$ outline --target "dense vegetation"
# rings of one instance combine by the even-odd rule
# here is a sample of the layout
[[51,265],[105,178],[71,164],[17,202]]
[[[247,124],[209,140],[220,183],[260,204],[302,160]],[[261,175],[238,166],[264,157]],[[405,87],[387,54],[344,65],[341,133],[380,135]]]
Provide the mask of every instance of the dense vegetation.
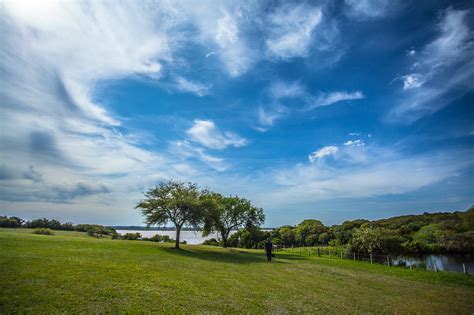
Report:
[[[274,244],[288,246],[345,246],[350,252],[357,252],[379,254],[419,253],[474,253],[474,208],[472,207],[464,212],[440,213],[400,216],[376,221],[360,220],[346,221],[339,225],[326,226],[317,220],[306,220],[295,226],[283,226],[271,231],[265,231],[258,229],[251,229],[241,230],[233,234],[229,239],[229,245],[233,247],[256,248],[262,248],[265,239],[271,237]],[[206,242],[211,245],[218,244],[216,240]]]
[[70,222],[62,223],[55,219],[50,219],[44,218],[27,221],[20,218],[14,216],[10,217],[4,216],[0,216],[0,228],[20,228],[20,227],[36,229],[42,229],[59,230],[70,231],[87,232],[90,236],[100,237],[104,235],[112,235],[117,234],[115,229],[109,227],[105,227],[101,225],[93,224],[79,224],[75,225]]
[[331,259],[314,255],[310,257],[278,252],[272,264],[267,262],[263,251],[247,249],[227,249],[208,246],[182,245],[182,250],[172,250],[174,244],[136,241],[114,241],[109,237],[95,238],[78,231],[54,231],[54,236],[36,235],[29,229],[0,229],[0,314],[52,314],[63,313],[86,314],[157,313],[254,314],[267,313],[290,314],[308,313],[341,314],[351,313],[444,314],[471,314],[474,307],[474,277],[460,273],[434,272],[391,267],[343,259]]

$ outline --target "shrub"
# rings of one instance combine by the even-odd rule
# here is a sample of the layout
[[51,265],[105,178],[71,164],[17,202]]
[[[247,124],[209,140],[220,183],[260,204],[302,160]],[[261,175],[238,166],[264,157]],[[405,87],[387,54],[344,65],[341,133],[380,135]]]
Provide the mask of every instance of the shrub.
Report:
[[34,229],[33,233],[35,234],[50,235],[54,235],[53,231],[51,229],[47,228],[37,228],[35,229]]
[[102,237],[102,236],[107,234],[106,230],[103,227],[99,226],[95,226],[88,230],[87,231],[88,235],[92,236],[97,238]]
[[139,233],[127,233],[123,235],[123,239],[128,240],[137,240],[141,239],[141,234]]
[[171,238],[167,235],[165,235],[155,234],[155,235],[149,238],[142,238],[142,240],[146,241],[159,242],[170,243],[174,243],[175,241],[175,240]]
[[218,241],[214,238],[210,238],[212,239],[205,240],[202,244],[203,245],[218,246],[220,245]]

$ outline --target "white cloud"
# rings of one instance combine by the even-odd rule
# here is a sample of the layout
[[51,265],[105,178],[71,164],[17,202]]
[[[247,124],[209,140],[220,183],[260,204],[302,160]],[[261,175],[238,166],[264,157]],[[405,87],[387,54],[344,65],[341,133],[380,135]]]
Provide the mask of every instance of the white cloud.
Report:
[[209,58],[210,56],[215,55],[215,52],[213,51],[208,53],[205,55],[205,58]]
[[183,13],[191,24],[198,28],[199,31],[195,39],[196,43],[201,45],[204,43],[211,48],[215,55],[220,61],[224,67],[225,71],[232,77],[236,77],[244,74],[259,60],[259,52],[252,48],[248,42],[246,37],[241,34],[241,28],[248,27],[249,23],[248,15],[253,16],[259,12],[259,4],[247,3],[244,5],[232,2],[227,2],[201,1],[198,6],[191,6],[186,2],[180,2],[179,11]]
[[235,134],[230,132],[223,132],[215,126],[214,122],[210,120],[195,120],[193,126],[185,132],[190,138],[190,139],[208,148],[213,149],[223,149],[229,146],[239,147],[247,145],[247,139],[242,138]]
[[398,4],[396,0],[344,0],[347,7],[346,13],[348,16],[358,20],[376,19],[384,17],[395,10]]
[[426,81],[423,77],[422,75],[414,73],[410,74],[409,74],[402,77],[403,81],[403,89],[406,90],[410,89],[415,88],[421,87]]
[[363,140],[359,139],[355,140],[350,140],[345,142],[344,145],[345,146],[354,147],[358,147],[365,146],[365,142]]
[[343,150],[364,150],[364,158],[353,159],[351,155],[345,155],[333,162],[300,164],[291,167],[279,169],[273,173],[273,180],[279,185],[270,191],[262,193],[257,200],[265,200],[267,206],[284,206],[302,204],[335,198],[360,198],[407,193],[442,181],[457,175],[465,168],[473,165],[472,161],[463,154],[452,152],[405,157],[392,149],[374,147],[354,148],[348,148]]
[[309,161],[312,162],[325,157],[328,156],[336,154],[339,150],[338,147],[334,146],[326,146],[312,153],[308,156]]
[[[173,154],[182,158],[185,160],[192,159],[198,159],[212,168],[220,172],[224,171],[229,167],[225,161],[221,158],[211,155],[207,153],[201,148],[193,146],[189,141],[172,141],[171,144],[171,151]],[[182,167],[190,167],[186,164],[182,164]],[[193,169],[195,177],[197,174]],[[185,171],[189,173],[188,169]]]
[[268,17],[270,25],[268,38],[266,41],[268,55],[283,59],[289,59],[295,57],[304,57],[308,54],[311,43],[311,38],[314,31],[321,22],[322,18],[322,13],[321,8],[312,6],[304,3],[295,6],[295,5],[286,4],[278,8]]
[[271,109],[265,109],[261,104],[258,108],[257,113],[258,122],[260,125],[259,127],[255,127],[258,131],[263,132],[267,131],[274,124],[276,120],[281,118],[284,116],[286,109],[285,107],[277,105],[270,108]]
[[298,81],[290,82],[279,81],[275,81],[270,85],[269,89],[269,93],[272,98],[276,100],[283,98],[306,97],[307,93],[304,87]]
[[312,104],[307,108],[311,109],[317,107],[326,106],[334,104],[343,101],[355,100],[359,99],[363,99],[364,97],[363,93],[360,91],[351,92],[341,91],[335,91],[337,92],[324,93],[322,94],[314,100]]
[[207,94],[209,89],[213,86],[212,85],[208,85],[197,82],[194,82],[190,81],[183,77],[177,75],[176,79],[177,85],[177,89],[184,92],[188,92],[193,93],[201,97]]
[[439,35],[412,58],[415,58],[410,70],[416,69],[417,73],[413,73],[402,76],[404,93],[400,97],[397,106],[390,112],[390,118],[407,122],[411,122],[440,109],[473,89],[474,73],[474,52],[473,31],[469,28],[468,19],[473,12],[448,8],[443,14],[438,25]]
[[[98,82],[136,76],[152,80],[161,78],[164,67],[173,66],[173,53],[184,38],[176,25],[183,22],[166,3],[157,3],[152,7],[136,2],[125,2],[112,6],[104,2],[33,2],[11,1],[3,4],[2,19],[3,40],[0,46],[0,61],[2,129],[0,136],[0,186],[2,205],[9,209],[22,209],[31,216],[39,213],[69,220],[89,218],[106,223],[125,222],[140,215],[132,208],[143,190],[159,181],[170,178],[194,180],[213,169],[222,171],[226,166],[222,159],[210,155],[198,148],[188,152],[191,156],[184,158],[182,151],[165,148],[159,152],[142,148],[141,136],[124,126],[116,128],[122,122],[106,111],[104,105],[94,100]],[[204,95],[205,89],[197,83],[178,79],[181,89]],[[223,132],[224,143],[234,145],[242,144],[242,139]],[[66,202],[68,212],[62,211]],[[111,222],[110,215],[113,211],[114,217]],[[94,209],[93,213],[86,209]]]
[[[220,47],[225,48],[230,46],[234,44],[238,41],[238,36],[239,30],[237,25],[236,18],[228,13],[229,12],[224,12],[223,16],[217,20],[217,25],[215,37],[216,42],[218,43]],[[237,16],[241,15],[240,11]]]

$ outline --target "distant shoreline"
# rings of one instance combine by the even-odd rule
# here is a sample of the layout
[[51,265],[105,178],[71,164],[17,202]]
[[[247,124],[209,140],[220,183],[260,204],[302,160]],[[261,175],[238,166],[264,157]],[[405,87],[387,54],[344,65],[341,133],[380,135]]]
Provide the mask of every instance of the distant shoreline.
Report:
[[[112,228],[116,230],[121,230],[150,231],[176,231],[175,227],[156,227],[136,226],[107,226],[108,228]],[[180,230],[183,231],[200,231],[193,228],[188,227],[184,227]],[[263,230],[272,230],[275,228],[260,228]]]

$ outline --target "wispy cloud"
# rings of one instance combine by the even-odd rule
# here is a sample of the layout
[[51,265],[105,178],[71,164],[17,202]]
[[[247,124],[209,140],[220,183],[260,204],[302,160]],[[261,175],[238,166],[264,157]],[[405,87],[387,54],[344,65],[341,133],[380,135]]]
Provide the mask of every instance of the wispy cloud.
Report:
[[403,89],[405,90],[409,90],[409,89],[421,87],[426,81],[421,74],[413,73],[403,76],[402,75],[403,83]]
[[105,3],[59,2],[40,3],[15,1],[4,4],[1,18],[5,44],[0,46],[1,89],[0,96],[4,132],[0,133],[0,152],[2,178],[0,185],[2,203],[12,209],[44,209],[43,213],[62,210],[54,204],[68,203],[68,209],[75,209],[79,203],[78,213],[84,214],[87,209],[94,209],[94,216],[102,219],[109,214],[111,209],[120,209],[122,218],[131,209],[142,188],[166,178],[183,178],[197,167],[185,161],[178,163],[172,154],[144,149],[132,130],[120,126],[122,121],[105,110],[105,106],[92,98],[98,81],[138,76],[150,80],[161,79],[164,65],[171,62],[174,45],[182,39],[180,31],[176,31],[176,20],[165,18],[171,12],[165,4],[153,10],[139,3],[122,3],[116,6],[109,6]]
[[472,15],[471,11],[448,8],[443,14],[438,25],[438,37],[424,47],[420,52],[409,58],[415,58],[410,70],[417,72],[402,76],[404,93],[400,97],[399,103],[390,113],[391,118],[411,122],[436,111],[473,89],[474,73],[474,50],[473,33],[468,23],[468,19]]
[[311,37],[316,27],[321,23],[322,17],[322,13],[321,8],[312,6],[308,4],[304,3],[296,6],[289,4],[283,5],[279,7],[268,17],[270,25],[268,38],[266,42],[268,55],[283,59],[287,59],[295,57],[303,57],[308,54],[311,43]]
[[324,158],[324,157],[336,154],[339,150],[338,147],[334,146],[326,146],[312,153],[308,156],[308,158],[310,162],[314,162],[319,159]]
[[343,91],[334,91],[336,92],[323,93],[318,97],[316,97],[312,103],[308,106],[308,110],[316,107],[327,106],[340,102],[345,101],[355,100],[362,99],[366,96],[360,91],[349,92]]
[[176,77],[177,89],[181,91],[193,93],[201,97],[207,94],[209,89],[213,86],[210,84],[205,84],[191,81],[183,77],[179,76]]
[[[172,141],[170,144],[170,152],[174,155],[179,157],[185,160],[193,159],[197,159],[214,169],[221,172],[225,171],[229,166],[222,158],[217,157],[205,152],[204,148],[197,147],[193,145],[188,141],[184,140],[185,141]],[[196,176],[197,175],[195,170],[192,170],[193,175]],[[181,164],[185,167],[188,168],[187,164]],[[189,173],[189,169],[185,171]]]
[[231,132],[226,131],[222,132],[219,128],[217,128],[214,122],[210,120],[195,120],[193,126],[185,132],[190,138],[190,139],[208,148],[213,149],[222,149],[226,148],[230,146],[239,147],[247,145],[247,140]]
[[376,19],[384,17],[391,13],[395,12],[398,6],[398,1],[390,0],[344,0],[347,7],[346,13],[348,16],[357,20],[365,20]]
[[[348,146],[342,150],[326,149],[318,160],[335,151],[338,153],[337,159],[332,162],[300,164],[284,169],[280,169],[274,173],[276,183],[282,187],[264,193],[260,198],[264,199],[272,205],[295,204],[319,201],[334,198],[359,198],[408,193],[439,182],[456,175],[463,169],[473,164],[465,155],[451,152],[436,154],[419,155],[407,157],[392,149],[375,147],[354,147]],[[363,156],[354,158],[353,152],[360,152]]]
[[299,81],[289,82],[279,80],[271,83],[268,90],[271,97],[276,100],[283,98],[305,97],[307,94],[307,90],[303,87]]
[[356,147],[365,146],[365,142],[363,140],[359,139],[355,140],[349,140],[344,143],[344,146]]
[[246,17],[253,16],[260,11],[258,4],[249,3],[245,5],[238,5],[238,3],[228,2],[221,2],[217,3],[210,1],[202,1],[199,6],[190,6],[186,3],[181,3],[179,9],[187,18],[188,22],[198,28],[199,32],[195,40],[198,44],[206,43],[213,51],[206,56],[206,58],[214,54],[222,64],[226,72],[232,77],[237,77],[245,73],[258,61],[259,52],[251,47],[246,37],[241,31],[242,28],[248,27],[249,21]]

